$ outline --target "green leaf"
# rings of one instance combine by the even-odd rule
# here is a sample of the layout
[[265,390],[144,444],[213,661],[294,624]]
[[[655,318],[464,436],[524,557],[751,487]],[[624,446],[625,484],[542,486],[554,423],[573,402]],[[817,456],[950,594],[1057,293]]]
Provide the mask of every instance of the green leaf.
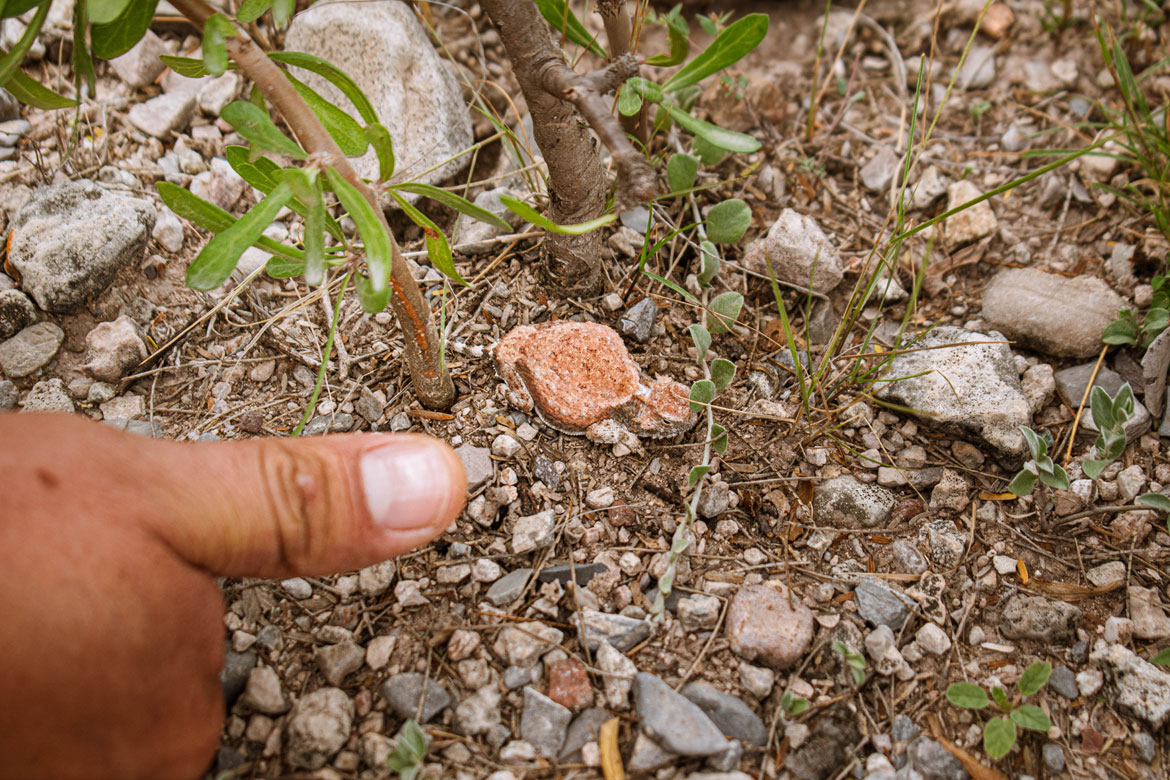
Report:
[[96,92],[96,73],[88,40],[88,4],[84,2],[76,2],[74,7],[73,22],[74,29],[73,44],[73,49],[71,57],[74,71],[74,82],[76,91],[80,94],[84,93],[93,96]]
[[423,229],[425,243],[429,259],[434,267],[458,284],[468,287],[472,286],[458,273],[454,265],[452,251],[445,235],[434,222],[427,217],[392,188],[389,192],[406,215],[414,222]]
[[404,725],[400,736],[398,745],[403,747],[404,753],[416,763],[420,763],[427,753],[427,743],[425,735],[413,719],[408,719]]
[[0,17],[5,18],[10,18],[22,15],[39,4],[40,0],[8,0],[7,3],[0,2]]
[[712,301],[709,308],[713,316],[708,320],[708,328],[711,333],[720,333],[729,331],[731,326],[736,322],[742,308],[744,300],[742,294],[732,291],[720,294]]
[[1007,711],[1011,709],[1006,691],[1001,686],[993,686],[991,690],[992,698],[1000,709]]
[[1137,343],[1137,325],[1132,312],[1127,309],[1123,309],[1119,318],[1107,325],[1103,332],[1102,339],[1103,343],[1112,345],[1123,344],[1133,345]]
[[396,163],[392,138],[387,128],[379,123],[371,123],[365,129],[365,134],[373,147],[379,163],[378,181],[387,182],[393,175]]
[[1025,496],[1030,495],[1033,491],[1037,475],[1026,470],[1021,470],[1012,480],[1007,487],[1008,492],[1012,493],[1017,496]]
[[225,157],[235,172],[249,184],[255,188],[267,194],[279,183],[278,175],[274,175],[271,168],[279,169],[273,162],[271,167],[264,165],[261,161],[271,162],[268,158],[261,156],[254,161],[250,159],[251,153],[247,147],[235,145],[226,145],[225,150]]
[[240,4],[236,17],[241,24],[249,24],[257,19],[265,13],[272,4],[272,0],[243,0]]
[[325,99],[307,85],[290,74],[285,74],[303,100],[309,106],[346,157],[359,157],[365,153],[369,145],[369,141],[363,127],[342,109]]
[[283,182],[258,204],[227,229],[215,235],[201,251],[188,268],[186,276],[186,284],[193,289],[208,290],[220,286],[234,270],[241,254],[261,237],[263,232],[292,196],[291,188]]
[[500,200],[507,208],[530,223],[550,232],[571,235],[580,235],[585,234],[618,220],[616,214],[609,214],[586,222],[568,225],[557,225],[539,213],[534,208],[523,202],[506,195],[501,195]]
[[690,46],[689,39],[689,31],[686,21],[676,14],[664,19],[670,46],[670,55],[659,54],[647,58],[647,64],[656,67],[672,67],[683,63],[688,55]]
[[667,164],[667,175],[668,185],[672,193],[680,193],[693,189],[699,165],[699,161],[692,155],[685,153],[676,153],[671,156]]
[[950,685],[945,692],[946,697],[953,705],[968,709],[982,709],[988,707],[990,702],[985,690],[979,686],[965,682],[958,682]]
[[618,91],[616,107],[619,113],[624,116],[632,116],[638,114],[642,108],[643,102],[641,95],[627,82],[622,84]]
[[237,100],[228,104],[221,113],[222,118],[258,149],[280,153],[299,160],[307,159],[307,153],[279,130],[269,117],[267,111],[248,101]]
[[283,27],[291,18],[295,12],[296,8],[296,0],[275,0],[272,4],[272,15],[274,23],[278,26]]
[[0,58],[0,84],[5,84],[17,73],[29,50],[35,42],[51,6],[52,0],[41,0],[41,4],[28,24],[21,37],[10,51]]
[[[231,227],[237,221],[234,216],[215,205],[202,199],[179,186],[164,181],[157,183],[157,190],[164,203],[179,216],[210,232],[219,233]],[[303,252],[262,236],[253,243],[257,247],[274,255],[279,255],[293,262],[303,262]]]
[[1047,732],[1051,726],[1050,717],[1040,708],[1033,705],[1023,704],[1012,710],[1009,715],[1012,721],[1024,729],[1041,732]]
[[1031,455],[1033,459],[1038,459],[1044,456],[1047,450],[1047,445],[1036,433],[1026,426],[1018,426],[1025,439]]
[[304,228],[305,280],[309,285],[316,286],[323,282],[325,267],[325,247],[326,215],[323,194],[320,180],[314,169],[300,168],[290,168],[282,171],[283,179],[290,187],[295,197],[304,207],[306,211]]
[[707,236],[713,243],[735,243],[741,240],[751,223],[752,212],[746,202],[737,198],[723,201],[710,208],[707,214]]
[[1140,495],[1136,498],[1136,502],[1160,511],[1170,513],[1170,496],[1160,493],[1151,492]]
[[1112,428],[1114,423],[1113,406],[1112,400],[1104,389],[1096,384],[1092,389],[1090,396],[1090,407],[1093,420],[1099,431],[1103,432]]
[[114,21],[125,9],[130,0],[86,0],[88,18],[92,24],[104,24]]
[[[201,59],[167,55],[160,55],[159,59],[178,75],[188,78],[200,78],[210,74]],[[235,69],[234,63],[229,63],[228,68]]]
[[735,364],[724,358],[716,358],[711,365],[711,378],[715,385],[717,391],[722,391],[733,379],[736,372],[736,368]]
[[95,24],[91,26],[91,41],[94,54],[101,59],[113,59],[129,51],[145,34],[153,18],[158,0],[130,0],[121,14],[114,20],[106,24]]
[[412,193],[433,199],[467,216],[494,226],[505,231],[510,231],[511,227],[507,222],[491,212],[478,206],[464,198],[454,193],[428,184],[418,183],[406,183],[393,186],[393,189]]
[[1155,665],[1163,667],[1170,666],[1170,646],[1157,653],[1149,662]]
[[359,274],[355,278],[355,285],[363,311],[370,314],[376,314],[386,309],[392,289],[388,284],[380,291],[375,291],[369,279]]
[[700,324],[692,324],[687,328],[695,345],[697,361],[701,364],[704,360],[712,341],[710,333]]
[[1085,475],[1092,479],[1096,480],[1106,466],[1108,466],[1112,459],[1096,459],[1086,458],[1082,464],[1082,469]]
[[1125,382],[1114,397],[1112,401],[1112,415],[1115,424],[1122,424],[1130,419],[1133,414],[1135,401],[1134,394],[1129,382]]
[[714,244],[709,241],[704,241],[700,243],[701,266],[700,272],[696,278],[703,287],[710,287],[712,280],[718,272],[722,262],[717,249]]
[[308,70],[324,78],[337,87],[354,106],[365,124],[370,125],[380,123],[373,105],[353,79],[336,66],[321,58],[301,52],[282,51],[269,53],[269,58],[277,62]]
[[1054,465],[1050,471],[1042,472],[1039,476],[1041,481],[1046,485],[1054,489],[1061,490],[1069,490],[1069,481],[1065,471],[1061,466]]
[[43,86],[36,80],[18,71],[4,86],[20,103],[42,110],[52,110],[73,107],[77,105],[78,101],[59,94]]
[[714,398],[716,391],[714,383],[706,379],[697,381],[693,384],[689,396],[691,410],[695,412],[703,411],[711,402]]
[[[329,166],[325,170],[329,185],[353,220],[363,241],[373,294],[380,293],[387,289],[393,255],[393,243],[385,225],[371,205],[354,186],[344,179],[333,167]],[[362,277],[358,276],[359,291]]]
[[698,465],[690,469],[688,476],[688,486],[693,487],[698,484],[701,479],[710,471],[711,465]]
[[751,136],[741,133],[724,130],[710,123],[697,119],[676,106],[666,105],[665,107],[672,119],[685,129],[712,145],[731,152],[742,153],[750,153],[759,150],[761,146],[759,142]]
[[1051,664],[1044,662],[1037,662],[1030,665],[1023,673],[1017,685],[1020,692],[1025,696],[1035,695],[1047,682],[1052,670]]
[[299,277],[305,273],[305,262],[296,262],[277,256],[272,256],[266,264],[266,273],[271,277],[275,279],[285,279]]
[[673,75],[663,86],[666,91],[675,91],[697,83],[708,76],[723,70],[738,61],[754,49],[764,38],[768,30],[768,15],[756,13],[743,17],[727,27],[714,39],[708,47]]
[[235,27],[229,19],[221,14],[215,12],[206,21],[204,25],[202,44],[203,60],[204,67],[209,74],[216,76],[222,75],[228,67],[228,56],[226,50],[226,41],[228,37],[234,37],[236,33]]
[[1016,732],[1014,724],[1006,718],[996,717],[987,722],[984,727],[983,743],[985,751],[990,758],[997,760],[1006,755],[1010,750],[1016,739]]
[[568,39],[574,43],[585,48],[599,58],[603,58],[607,56],[604,49],[598,44],[596,38],[589,33],[564,0],[535,0],[535,4],[544,18],[558,35],[563,32]]
[[712,446],[718,454],[722,455],[726,453],[728,446],[728,439],[725,427],[717,423],[712,425],[710,436]]
[[797,716],[808,710],[809,706],[808,700],[803,697],[795,697],[790,692],[786,692],[781,700],[781,706],[787,711],[790,716]]

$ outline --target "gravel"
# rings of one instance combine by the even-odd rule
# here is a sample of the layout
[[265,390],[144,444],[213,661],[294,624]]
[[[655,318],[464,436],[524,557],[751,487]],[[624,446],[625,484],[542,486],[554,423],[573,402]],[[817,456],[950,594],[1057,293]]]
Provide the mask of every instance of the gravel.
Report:
[[633,692],[636,711],[642,728],[667,750],[683,756],[710,756],[727,750],[727,741],[718,728],[698,706],[668,686],[661,679],[646,673],[638,673],[634,678]]

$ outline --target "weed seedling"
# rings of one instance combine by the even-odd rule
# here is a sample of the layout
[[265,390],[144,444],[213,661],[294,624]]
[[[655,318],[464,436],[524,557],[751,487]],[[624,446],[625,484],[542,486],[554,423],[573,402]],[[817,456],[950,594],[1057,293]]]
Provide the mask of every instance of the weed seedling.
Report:
[[427,751],[427,741],[425,735],[413,719],[408,719],[402,729],[395,748],[387,758],[387,767],[398,774],[401,780],[415,780],[421,771],[422,763]]
[[1018,496],[1031,495],[1038,478],[1043,485],[1054,489],[1067,490],[1069,486],[1067,474],[1061,466],[1057,465],[1047,453],[1049,448],[1053,443],[1051,435],[1047,430],[1042,430],[1039,434],[1024,426],[1019,427],[1026,440],[1031,458],[1015,476],[1008,486],[1008,491]]
[[1135,403],[1133,391],[1127,381],[1112,398],[1101,386],[1094,386],[1090,396],[1090,407],[1093,420],[1099,432],[1093,447],[1093,458],[1086,458],[1082,465],[1083,470],[1091,479],[1096,480],[1106,467],[1123,453],[1127,440],[1123,425],[1134,415]]
[[947,688],[946,697],[953,705],[967,709],[986,709],[993,701],[1005,715],[991,718],[984,726],[983,739],[984,749],[989,757],[998,760],[1010,751],[1017,738],[1017,727],[1040,732],[1047,732],[1052,725],[1048,716],[1040,707],[1019,703],[1022,698],[1034,695],[1046,684],[1051,673],[1051,665],[1046,662],[1038,662],[1029,666],[1022,675],[1017,685],[1019,694],[1014,702],[1008,699],[1007,693],[997,685],[992,687],[991,696],[980,686],[967,682],[954,683]]
[[835,652],[841,655],[850,672],[854,686],[859,688],[866,681],[866,671],[867,663],[863,655],[855,651],[851,647],[840,641],[834,641],[832,647]]

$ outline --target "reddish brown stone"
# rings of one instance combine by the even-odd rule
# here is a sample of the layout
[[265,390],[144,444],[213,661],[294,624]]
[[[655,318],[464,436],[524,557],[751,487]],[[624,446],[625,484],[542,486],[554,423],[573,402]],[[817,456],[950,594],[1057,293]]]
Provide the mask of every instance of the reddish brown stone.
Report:
[[594,699],[593,692],[585,667],[578,659],[570,658],[553,663],[549,669],[549,682],[548,697],[554,701],[571,710],[576,711],[591,705]]
[[749,662],[759,661],[780,671],[793,666],[804,657],[812,641],[815,623],[811,611],[794,597],[790,600],[788,592],[784,589],[759,585],[740,587],[728,608],[725,625],[726,632],[732,651]]
[[1015,20],[1015,15],[1009,6],[1001,2],[996,2],[989,7],[985,13],[980,30],[990,37],[998,40],[1006,36]]

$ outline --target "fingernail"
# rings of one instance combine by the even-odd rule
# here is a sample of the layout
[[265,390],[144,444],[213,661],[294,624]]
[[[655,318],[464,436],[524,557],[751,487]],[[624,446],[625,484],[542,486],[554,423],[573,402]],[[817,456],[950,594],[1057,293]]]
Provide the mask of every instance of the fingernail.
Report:
[[362,456],[361,471],[367,507],[375,524],[387,529],[416,529],[433,525],[441,518],[445,518],[452,497],[450,461],[439,443],[413,438],[408,440],[390,443],[368,451]]

